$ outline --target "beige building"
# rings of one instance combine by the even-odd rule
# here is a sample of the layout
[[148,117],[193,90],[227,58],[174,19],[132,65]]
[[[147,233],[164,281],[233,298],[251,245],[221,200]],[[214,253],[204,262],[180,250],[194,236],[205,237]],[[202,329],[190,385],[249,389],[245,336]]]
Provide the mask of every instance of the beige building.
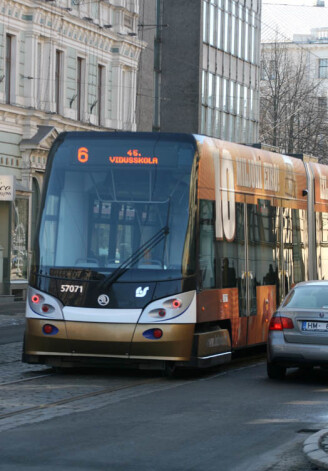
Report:
[[24,297],[27,281],[32,242],[40,200],[41,191],[48,150],[58,134],[65,130],[135,130],[136,77],[140,52],[145,44],[137,38],[139,0],[116,0],[93,2],[84,2],[77,0],[14,0],[0,0],[0,184],[0,302],[8,299],[12,296]]

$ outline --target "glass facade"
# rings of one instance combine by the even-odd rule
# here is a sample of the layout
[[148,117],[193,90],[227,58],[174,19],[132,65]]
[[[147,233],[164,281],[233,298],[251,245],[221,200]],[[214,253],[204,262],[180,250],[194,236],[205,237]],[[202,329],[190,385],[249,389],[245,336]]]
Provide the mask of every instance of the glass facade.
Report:
[[[235,142],[252,143],[257,141],[258,125],[258,95],[259,47],[260,34],[259,23],[259,13],[237,2],[229,0],[203,0],[203,43],[217,55],[219,51],[223,53],[222,60],[227,61],[227,55],[229,59],[229,69],[236,68],[235,72],[227,71],[225,62],[221,73],[217,71],[218,67],[209,64],[202,72],[202,92],[201,133],[211,136]],[[247,74],[240,70],[245,67],[249,68]],[[246,81],[245,75],[249,76]]]

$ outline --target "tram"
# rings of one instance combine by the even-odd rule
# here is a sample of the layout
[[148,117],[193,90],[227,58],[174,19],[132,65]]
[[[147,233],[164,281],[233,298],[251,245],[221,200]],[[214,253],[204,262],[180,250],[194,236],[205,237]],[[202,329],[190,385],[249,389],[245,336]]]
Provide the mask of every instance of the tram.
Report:
[[59,135],[49,152],[40,214],[35,243],[27,298],[23,361],[57,366],[96,365],[135,365],[141,368],[161,368],[170,370],[177,366],[207,367],[229,361],[234,350],[265,343],[267,339],[268,322],[280,301],[294,284],[303,280],[328,277],[328,168],[320,164],[198,135],[160,133],[68,132]]

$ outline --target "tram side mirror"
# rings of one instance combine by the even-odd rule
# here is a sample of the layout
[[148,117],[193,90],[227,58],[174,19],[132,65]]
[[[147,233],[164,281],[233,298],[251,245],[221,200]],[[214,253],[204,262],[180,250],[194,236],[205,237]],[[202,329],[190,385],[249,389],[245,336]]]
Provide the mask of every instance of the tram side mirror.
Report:
[[303,191],[302,189],[302,196],[307,196],[308,194],[308,189],[304,189]]

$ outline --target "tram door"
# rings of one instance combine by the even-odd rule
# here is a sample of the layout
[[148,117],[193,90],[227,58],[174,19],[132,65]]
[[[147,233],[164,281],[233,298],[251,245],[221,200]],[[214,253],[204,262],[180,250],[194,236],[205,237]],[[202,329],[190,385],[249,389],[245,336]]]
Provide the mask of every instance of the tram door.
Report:
[[296,207],[292,208],[283,203],[280,209],[281,233],[281,240],[279,246],[279,304],[284,298],[290,289],[297,283],[307,279],[308,265],[307,211],[301,207]]
[[271,199],[263,199],[257,198],[254,202],[254,198],[250,198],[246,203],[245,219],[246,235],[246,266],[247,314],[248,318],[247,339],[247,344],[250,345],[265,342],[267,338],[268,328],[269,321],[276,307],[279,264],[278,242],[280,230],[279,208],[273,205]]
[[292,249],[292,216],[290,208],[281,207],[280,212],[281,234],[279,246],[279,277],[278,281],[279,289],[279,298],[278,300],[280,304],[288,292],[291,286],[292,282],[292,260],[293,256]]

